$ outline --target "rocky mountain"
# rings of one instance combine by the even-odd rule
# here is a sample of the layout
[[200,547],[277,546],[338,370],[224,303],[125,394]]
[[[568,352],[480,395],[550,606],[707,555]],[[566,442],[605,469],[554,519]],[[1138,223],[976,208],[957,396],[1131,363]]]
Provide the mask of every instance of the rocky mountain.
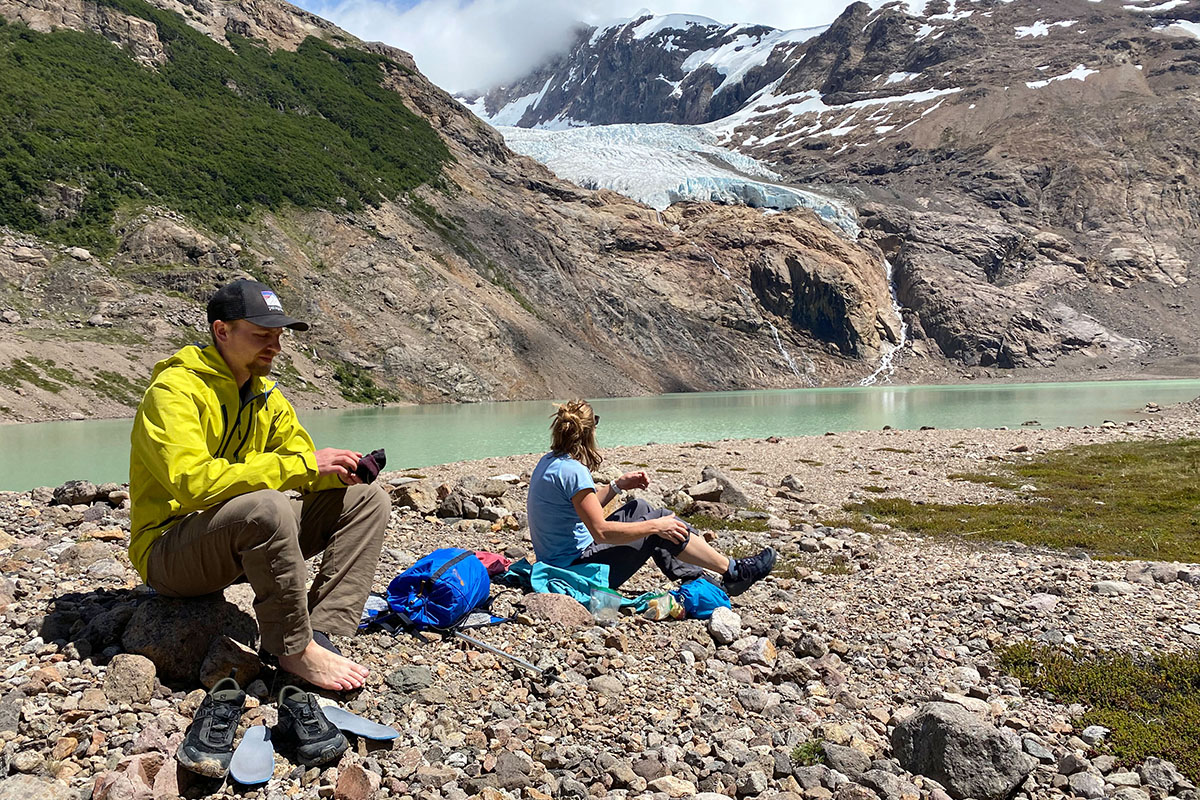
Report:
[[871,372],[899,337],[879,248],[847,241],[806,210],[767,216],[747,208],[706,205],[675,207],[662,215],[610,192],[580,190],[506,148],[500,136],[420,74],[407,53],[365,42],[279,0],[154,0],[0,0],[0,376],[0,420],[28,420],[130,414],[153,362],[184,343],[206,338],[203,303],[216,285],[246,273],[272,283],[290,309],[314,322],[314,331],[288,339],[278,378],[297,404],[507,399],[790,386],[857,379]]
[[[771,166],[790,183],[843,198],[857,206],[865,237],[879,244],[895,267],[895,287],[913,337],[908,377],[920,376],[924,357],[1045,377],[1126,374],[1195,375],[1200,364],[1194,266],[1200,256],[1197,139],[1194,127],[1200,66],[1200,5],[1189,0],[1121,2],[1114,0],[931,0],[881,6],[853,3],[828,29],[812,35],[646,16],[614,28],[583,31],[573,51],[512,87],[495,90],[471,106],[485,114],[506,112],[520,126],[660,121],[702,123],[724,143]],[[621,88],[606,95],[597,87],[613,84]]]

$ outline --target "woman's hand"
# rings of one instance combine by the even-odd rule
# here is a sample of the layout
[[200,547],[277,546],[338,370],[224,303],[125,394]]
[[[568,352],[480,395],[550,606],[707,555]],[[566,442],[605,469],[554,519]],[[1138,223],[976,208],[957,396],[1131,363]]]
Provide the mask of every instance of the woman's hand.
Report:
[[650,482],[646,472],[640,470],[626,473],[614,481],[615,485],[623,491],[634,489],[643,489],[648,487]]
[[672,512],[666,516],[649,521],[653,527],[652,533],[672,542],[679,543],[684,542],[689,536],[688,527]]

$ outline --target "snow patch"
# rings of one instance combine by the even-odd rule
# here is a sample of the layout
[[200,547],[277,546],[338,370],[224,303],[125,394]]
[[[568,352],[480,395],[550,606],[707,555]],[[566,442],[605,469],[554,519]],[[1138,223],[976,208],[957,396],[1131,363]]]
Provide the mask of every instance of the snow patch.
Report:
[[698,25],[702,27],[721,26],[721,23],[706,17],[683,14],[669,14],[661,16],[653,17],[634,28],[632,33],[635,40],[643,40],[660,31],[669,29],[680,30],[685,30],[689,27]]
[[1181,35],[1189,35],[1200,39],[1200,23],[1183,20],[1175,20],[1168,25],[1161,29],[1169,33]]
[[1190,0],[1168,0],[1157,5],[1147,7],[1134,5],[1124,5],[1123,7],[1127,10],[1144,13],[1150,13],[1166,11],[1183,5],[1187,5]]
[[1029,26],[1019,26],[1015,27],[1015,37],[1020,38],[1045,36],[1049,34],[1051,28],[1056,27],[1068,28],[1077,24],[1078,20],[1068,20],[1056,22],[1048,22],[1044,20],[1040,20]]
[[1098,70],[1088,68],[1081,64],[1068,73],[1043,80],[1026,82],[1027,87],[1033,89],[1040,89],[1054,82],[1066,80],[1075,80],[1084,81],[1089,75],[1098,73]]
[[908,72],[893,72],[886,78],[885,85],[902,82],[906,82],[920,76],[920,73]]

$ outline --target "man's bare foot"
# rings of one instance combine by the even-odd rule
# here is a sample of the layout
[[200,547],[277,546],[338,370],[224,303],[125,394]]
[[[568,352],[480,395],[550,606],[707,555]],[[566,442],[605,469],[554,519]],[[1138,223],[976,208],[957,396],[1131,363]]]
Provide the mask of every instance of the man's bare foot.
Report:
[[323,648],[311,640],[303,652],[288,656],[279,656],[278,660],[281,668],[292,674],[297,676],[320,688],[339,691],[362,688],[370,671],[365,667]]

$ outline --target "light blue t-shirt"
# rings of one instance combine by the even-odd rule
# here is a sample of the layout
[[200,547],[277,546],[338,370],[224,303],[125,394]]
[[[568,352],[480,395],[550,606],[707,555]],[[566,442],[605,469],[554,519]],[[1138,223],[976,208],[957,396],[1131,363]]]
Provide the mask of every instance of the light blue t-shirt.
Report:
[[533,548],[538,560],[556,566],[570,566],[594,540],[574,508],[572,497],[581,490],[596,488],[590,472],[583,464],[569,456],[552,452],[542,457],[532,473],[527,504],[528,521]]

